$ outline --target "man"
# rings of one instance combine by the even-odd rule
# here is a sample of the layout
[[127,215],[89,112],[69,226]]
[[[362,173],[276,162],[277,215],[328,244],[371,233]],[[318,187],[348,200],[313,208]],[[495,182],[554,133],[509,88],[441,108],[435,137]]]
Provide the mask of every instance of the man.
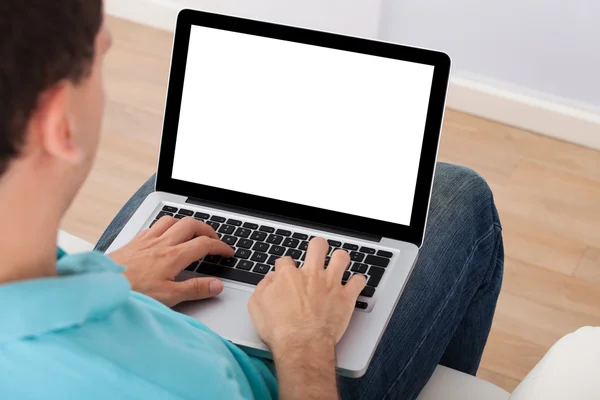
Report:
[[[272,399],[335,399],[415,399],[438,363],[475,374],[489,331],[502,278],[503,260],[501,229],[490,189],[478,175],[467,169],[444,164],[438,165],[425,241],[416,267],[365,376],[359,379],[336,378],[334,347],[345,331],[356,299],[365,284],[363,277],[355,277],[342,287],[340,278],[350,259],[344,251],[335,252],[326,271],[323,266],[327,245],[322,238],[311,240],[304,269],[298,270],[287,257],[277,261],[276,271],[263,280],[250,300],[249,311],[257,331],[272,351],[274,362],[253,358],[200,323],[167,308],[180,302],[219,295],[223,287],[217,278],[201,278],[175,283],[173,278],[191,262],[208,254],[231,255],[230,248],[218,240],[214,230],[191,218],[179,221],[166,217],[139,235],[128,245],[108,257],[99,252],[70,256],[55,253],[56,234],[61,219],[90,170],[97,147],[104,100],[101,64],[112,40],[103,21],[102,0],[3,0],[0,4],[0,205],[4,211],[0,239],[0,399],[106,399],[129,398],[152,399]],[[152,180],[138,192],[115,219],[97,247],[103,251],[152,187]]]

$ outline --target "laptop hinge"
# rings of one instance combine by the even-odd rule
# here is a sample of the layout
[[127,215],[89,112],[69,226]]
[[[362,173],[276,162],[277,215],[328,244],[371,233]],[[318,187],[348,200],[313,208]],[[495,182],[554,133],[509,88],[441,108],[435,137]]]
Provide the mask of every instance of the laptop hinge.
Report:
[[243,214],[267,219],[284,223],[292,224],[309,228],[327,231],[336,234],[353,237],[364,240],[372,241],[378,243],[379,243],[383,237],[366,233],[349,230],[325,224],[313,223],[315,222],[274,214],[268,213],[237,206],[227,205],[221,203],[188,197],[185,203],[220,209],[226,211],[235,212]]

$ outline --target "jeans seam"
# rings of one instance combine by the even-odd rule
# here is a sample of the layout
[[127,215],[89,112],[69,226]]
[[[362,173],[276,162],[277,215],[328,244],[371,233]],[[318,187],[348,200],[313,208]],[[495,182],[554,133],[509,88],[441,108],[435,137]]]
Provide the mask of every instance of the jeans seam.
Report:
[[[413,361],[416,353],[423,345],[426,338],[439,318],[442,311],[456,290],[459,282],[460,282],[467,268],[463,268],[451,291],[448,294],[442,306],[434,318],[432,323],[423,336],[420,342],[413,352],[413,354],[404,367],[402,371],[401,371],[390,385],[383,398],[389,398],[390,392],[404,373],[408,367]],[[472,260],[476,249],[481,243],[495,233],[495,229],[498,223],[494,222],[488,232],[487,232],[479,239],[475,242],[471,249],[469,258],[467,260],[464,265],[468,265]]]

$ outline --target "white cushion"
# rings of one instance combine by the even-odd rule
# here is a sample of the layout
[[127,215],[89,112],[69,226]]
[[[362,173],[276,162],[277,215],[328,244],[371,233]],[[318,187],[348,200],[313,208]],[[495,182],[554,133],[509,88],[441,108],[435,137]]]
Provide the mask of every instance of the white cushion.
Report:
[[91,243],[72,235],[63,231],[58,231],[58,247],[62,248],[66,253],[71,254],[87,252],[92,251],[94,247]]
[[442,366],[438,366],[431,378],[417,399],[418,400],[508,400],[510,395],[505,391],[492,384],[467,374],[462,373]]
[[600,400],[600,328],[585,327],[559,340],[528,375],[511,395],[510,400],[562,400],[566,399],[587,400]]

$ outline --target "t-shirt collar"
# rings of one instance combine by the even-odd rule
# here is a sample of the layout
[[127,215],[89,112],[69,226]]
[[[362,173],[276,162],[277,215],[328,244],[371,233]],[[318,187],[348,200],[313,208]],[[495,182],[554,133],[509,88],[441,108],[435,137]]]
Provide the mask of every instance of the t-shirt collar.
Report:
[[99,252],[91,252],[61,257],[57,263],[58,276],[17,282],[0,285],[0,343],[39,336],[49,332],[72,328],[89,320],[103,317],[125,302],[129,297],[131,288],[129,283],[122,273],[123,268],[115,264],[111,259]]

